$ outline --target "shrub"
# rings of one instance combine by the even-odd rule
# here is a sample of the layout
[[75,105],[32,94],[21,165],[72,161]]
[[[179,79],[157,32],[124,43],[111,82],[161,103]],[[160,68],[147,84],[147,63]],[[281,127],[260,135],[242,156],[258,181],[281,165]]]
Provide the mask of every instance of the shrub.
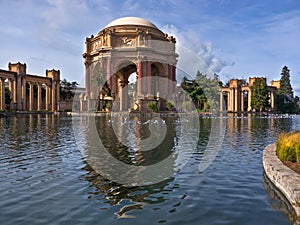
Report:
[[158,110],[158,105],[156,101],[152,101],[148,103],[147,106],[148,110],[153,112],[157,112]]
[[171,101],[167,101],[166,104],[167,110],[171,111],[172,110],[174,109],[174,106],[172,102]]
[[278,140],[276,144],[276,151],[278,158],[282,161],[288,161],[300,163],[300,131],[294,131],[296,132],[288,133],[284,133],[280,134]]

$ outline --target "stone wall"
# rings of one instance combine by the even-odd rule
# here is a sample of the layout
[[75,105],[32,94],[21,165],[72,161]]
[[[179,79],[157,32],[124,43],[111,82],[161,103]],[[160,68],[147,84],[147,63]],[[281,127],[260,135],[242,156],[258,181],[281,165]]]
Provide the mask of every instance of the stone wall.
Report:
[[296,213],[300,220],[300,175],[289,168],[282,163],[279,159],[276,154],[276,145],[275,143],[266,147],[263,152],[263,164],[265,172],[267,176],[270,180],[285,196],[289,201],[295,210]]

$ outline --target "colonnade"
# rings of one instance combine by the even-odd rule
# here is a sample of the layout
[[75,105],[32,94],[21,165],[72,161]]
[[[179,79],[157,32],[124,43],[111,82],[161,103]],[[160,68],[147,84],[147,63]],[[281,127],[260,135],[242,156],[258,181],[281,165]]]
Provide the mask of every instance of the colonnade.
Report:
[[[225,109],[230,112],[238,112],[251,111],[253,110],[251,106],[252,98],[252,92],[251,87],[253,84],[256,78],[250,78],[249,82],[250,81],[248,85],[244,85],[242,84],[242,80],[234,79],[230,80],[229,85],[230,86],[221,88],[220,97],[220,111],[224,111]],[[272,111],[276,110],[276,96],[277,88],[273,86],[267,86],[270,108],[271,112]],[[226,95],[227,99],[226,104],[224,100],[224,95]],[[246,106],[245,101],[247,101],[247,105]]]
[[[43,110],[50,111],[48,110],[54,111],[58,110],[58,106],[60,89],[60,70],[46,70],[46,77],[39,76],[26,74],[26,64],[17,63],[13,64],[9,63],[9,70],[0,70],[0,85],[1,83],[0,92],[1,97],[0,100],[0,110],[6,110],[5,97],[5,89],[7,85],[9,90],[10,95],[9,104],[9,109],[14,110],[23,111],[28,110],[30,111],[35,110],[39,111]],[[37,92],[35,97],[34,93],[34,88],[35,84],[36,85]],[[43,99],[43,94],[42,89],[45,88],[45,96]]]

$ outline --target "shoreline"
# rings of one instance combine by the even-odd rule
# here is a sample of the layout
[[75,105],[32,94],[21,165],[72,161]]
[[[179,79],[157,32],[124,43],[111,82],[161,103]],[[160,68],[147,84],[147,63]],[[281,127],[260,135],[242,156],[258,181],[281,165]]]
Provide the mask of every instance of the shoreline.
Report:
[[276,154],[276,143],[273,143],[265,148],[263,151],[263,164],[264,170],[267,176],[272,183],[280,190],[290,203],[294,209],[296,214],[297,220],[300,221],[300,175],[282,163],[279,159]]

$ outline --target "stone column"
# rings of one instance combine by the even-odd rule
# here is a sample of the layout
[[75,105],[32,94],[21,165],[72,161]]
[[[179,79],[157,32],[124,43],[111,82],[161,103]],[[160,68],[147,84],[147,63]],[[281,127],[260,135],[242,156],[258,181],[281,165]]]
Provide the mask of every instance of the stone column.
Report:
[[50,98],[50,89],[49,85],[46,84],[46,91],[45,106],[45,110],[49,111],[47,110],[49,110]]
[[56,86],[54,81],[52,81],[51,91],[52,93],[51,92],[52,105],[51,110],[53,111],[57,110],[55,108],[55,104],[56,100],[55,102],[56,97],[55,86]]
[[231,107],[230,106],[232,112],[233,110],[234,112],[234,107],[235,109],[234,105],[235,101],[234,100],[234,89],[231,89],[230,96],[231,94],[230,98],[231,100],[230,101],[231,105],[230,103]]
[[107,47],[111,47],[111,33],[110,30],[107,34]]
[[14,79],[13,82],[13,98],[14,110],[16,108],[17,98],[17,79]]
[[251,111],[252,109],[251,104],[251,100],[252,96],[251,98],[252,92],[251,94],[251,89],[249,89],[248,94],[248,111]]
[[235,88],[235,106],[234,111],[237,112],[239,111],[239,106],[238,108],[239,104],[239,100],[238,102],[239,98],[238,93],[239,95],[238,90],[238,88]]
[[220,112],[224,111],[223,110],[223,93],[224,92],[220,91]]
[[10,109],[13,110],[14,108],[14,100],[13,102],[14,98],[14,80],[10,79],[8,79],[10,94]]
[[123,96],[124,98],[123,93],[123,82],[121,80],[117,80],[119,81],[118,87],[119,85],[118,90],[118,91],[120,103],[119,111],[123,111],[124,109],[123,100],[124,102]]
[[271,110],[274,111],[275,109],[275,98],[274,93],[275,92],[271,91]]
[[17,86],[16,90],[17,96],[17,110],[22,110],[22,79],[21,75],[18,75],[17,78]]
[[1,99],[0,110],[5,110],[5,80],[4,78],[0,78],[1,84],[0,93],[1,91]]
[[58,80],[56,83],[56,110],[59,111],[59,107],[60,95],[60,87],[59,89],[60,85]]
[[90,71],[89,66],[90,68],[90,64],[86,59],[85,63],[86,77],[85,86],[86,84],[86,96],[89,97],[90,95]]
[[172,81],[173,77],[172,74],[172,70],[171,65],[168,65],[168,77],[167,75],[168,79],[168,88],[167,86],[168,90],[167,96],[168,94],[168,96],[171,95],[172,91]]
[[152,92],[152,86],[151,71],[151,62],[149,61],[147,61],[146,64],[147,76],[146,74],[147,78],[147,92],[145,92],[149,95],[154,95]]
[[107,59],[107,80],[108,86],[112,91],[112,81],[111,66],[111,59],[109,56]]
[[37,109],[39,112],[42,108],[42,97],[41,84],[39,83],[37,83],[38,92],[37,95]]
[[243,113],[244,109],[244,91],[242,91],[241,94],[241,110]]
[[26,81],[25,77],[23,77],[22,82],[22,104],[23,102],[22,106],[22,110],[26,111],[25,110],[27,109],[26,104],[26,96],[27,98],[26,93]]
[[176,89],[176,81],[177,83],[176,78],[176,66],[175,65],[171,65],[172,77],[172,82],[173,80],[172,85],[172,92],[173,94]]
[[33,108],[34,100],[34,93],[33,89],[34,91],[33,87],[33,83],[31,82],[29,82],[29,111],[32,111],[34,107]]
[[137,78],[137,93],[138,91],[137,95],[140,96],[142,95],[142,82],[141,80],[143,76],[142,77],[143,69],[143,65],[142,61],[138,61],[137,70],[138,70],[137,73],[138,77]]

